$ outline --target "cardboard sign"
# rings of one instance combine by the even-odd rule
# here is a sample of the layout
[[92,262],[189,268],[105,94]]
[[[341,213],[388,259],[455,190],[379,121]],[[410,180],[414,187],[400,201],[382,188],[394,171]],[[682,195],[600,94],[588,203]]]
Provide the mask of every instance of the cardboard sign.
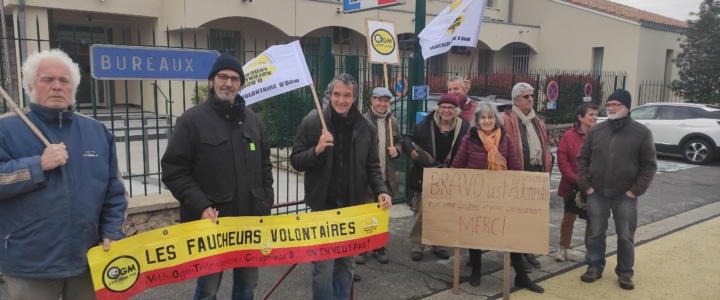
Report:
[[422,201],[423,219],[422,244],[526,253],[547,254],[549,250],[549,220],[550,178],[548,173],[540,172],[473,170],[475,169],[424,168]]
[[88,258],[97,299],[126,299],[152,287],[184,281],[236,267],[259,267],[302,263],[355,255],[384,246],[388,240],[388,229],[389,211],[383,210],[376,204],[367,204],[347,208],[296,215],[286,215],[259,217],[233,217],[219,218],[217,224],[205,219],[145,232],[113,243],[107,253],[100,246],[89,249]]
[[371,63],[396,65],[399,64],[399,54],[398,47],[399,45],[393,22],[370,19],[366,19],[366,31],[368,50],[368,59]]

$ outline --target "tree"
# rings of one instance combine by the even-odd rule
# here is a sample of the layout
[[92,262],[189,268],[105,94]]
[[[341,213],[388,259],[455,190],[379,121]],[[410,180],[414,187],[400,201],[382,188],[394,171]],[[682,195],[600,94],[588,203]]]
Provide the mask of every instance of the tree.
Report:
[[692,102],[711,103],[720,103],[720,1],[714,0],[703,0],[698,13],[690,13],[694,16],[698,16],[697,20],[688,20],[689,28],[684,34],[685,40],[680,44],[681,50],[674,61],[679,69],[679,80],[674,80],[670,88],[679,96]]

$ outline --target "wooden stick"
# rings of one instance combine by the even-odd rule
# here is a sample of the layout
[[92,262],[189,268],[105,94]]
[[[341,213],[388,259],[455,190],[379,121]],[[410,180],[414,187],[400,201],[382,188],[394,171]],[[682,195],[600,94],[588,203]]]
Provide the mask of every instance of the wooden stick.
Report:
[[460,248],[455,246],[454,251],[454,266],[453,285],[453,289],[452,293],[456,295],[460,294],[459,293],[459,288],[460,266],[460,259],[461,261],[460,252]]
[[318,99],[316,91],[314,84],[310,84],[311,89],[314,99],[315,105],[316,103],[316,108],[318,112],[322,125],[322,127],[324,131],[328,131],[326,123],[324,117],[321,105]]
[[474,61],[477,55],[477,51],[478,47],[474,47],[472,52],[471,53],[471,61],[469,67],[468,73],[466,77],[468,78],[469,80],[472,74],[472,70],[474,66]]
[[385,87],[389,89],[389,81],[387,69],[387,64],[383,64],[383,69],[384,77]]
[[504,300],[508,300],[510,299],[510,295],[509,291],[510,287],[510,253],[508,252],[504,252],[504,261],[503,288],[503,298]]
[[26,124],[35,134],[43,143],[48,148],[51,144],[38,129],[25,115],[22,111],[9,96],[4,89],[0,86],[0,94],[5,101],[5,102]]

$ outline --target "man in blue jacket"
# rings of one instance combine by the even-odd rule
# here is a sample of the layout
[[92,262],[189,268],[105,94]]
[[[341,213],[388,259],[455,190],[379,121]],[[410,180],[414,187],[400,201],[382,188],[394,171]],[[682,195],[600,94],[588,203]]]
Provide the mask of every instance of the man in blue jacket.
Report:
[[123,238],[122,228],[127,204],[127,197],[121,175],[119,175],[114,136],[99,122],[75,112],[73,103],[80,80],[80,69],[62,50],[52,49],[29,55],[22,69],[23,85],[29,95],[30,105],[22,112],[52,144],[46,147],[41,141],[16,114],[10,113],[0,116],[0,236],[5,237],[0,250],[0,269],[9,288],[12,299],[96,299],[86,256],[88,249],[101,244],[107,252],[112,241]]

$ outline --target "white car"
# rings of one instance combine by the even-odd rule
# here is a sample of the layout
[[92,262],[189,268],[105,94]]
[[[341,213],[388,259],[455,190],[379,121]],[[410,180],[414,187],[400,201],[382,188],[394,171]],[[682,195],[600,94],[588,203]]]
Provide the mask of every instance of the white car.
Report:
[[649,128],[652,132],[657,152],[679,154],[689,163],[696,164],[706,164],[712,162],[715,156],[720,156],[720,106],[706,104],[684,103],[649,103],[631,109],[632,118]]

